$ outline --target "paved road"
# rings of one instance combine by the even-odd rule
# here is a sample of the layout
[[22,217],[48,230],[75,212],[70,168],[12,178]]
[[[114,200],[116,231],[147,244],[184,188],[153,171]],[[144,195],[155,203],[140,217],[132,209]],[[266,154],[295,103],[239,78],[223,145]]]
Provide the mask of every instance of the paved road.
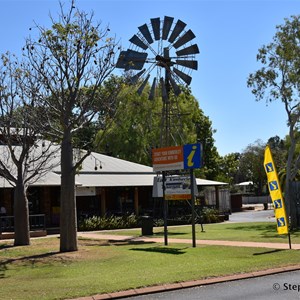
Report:
[[280,300],[287,299],[292,300],[300,299],[300,271],[291,272],[278,274],[242,280],[221,283],[191,288],[184,289],[168,292],[154,294],[150,294],[142,296],[130,297],[131,300],[170,300],[168,299],[177,300],[187,299],[190,300],[205,300],[209,299],[220,300]]
[[275,223],[274,211],[273,209],[270,209],[266,210],[252,210],[240,212],[232,213],[229,217],[229,221],[232,222],[270,222],[274,221]]

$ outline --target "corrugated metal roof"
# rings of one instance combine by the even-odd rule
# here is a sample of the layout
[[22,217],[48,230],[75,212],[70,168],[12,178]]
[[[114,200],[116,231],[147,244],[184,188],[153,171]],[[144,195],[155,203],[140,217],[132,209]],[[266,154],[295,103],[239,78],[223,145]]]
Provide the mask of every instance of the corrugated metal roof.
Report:
[[196,178],[196,182],[198,186],[219,186],[228,185],[228,183],[221,182],[209,180]]
[[141,174],[137,175],[133,174],[91,174],[87,175],[85,174],[76,175],[76,182],[80,183],[83,187],[93,187],[91,186],[100,187],[112,187],[133,186],[153,186],[153,180],[154,174]]
[[61,184],[61,176],[57,174],[52,172],[49,172],[44,175],[44,176],[40,178],[35,182],[31,185],[34,186],[60,186]]
[[[96,187],[130,186],[153,186],[153,178],[157,175],[153,172],[153,168],[148,166],[97,153],[93,151],[83,162],[78,174],[75,179],[77,185]],[[49,172],[31,185],[40,186],[60,186],[60,145],[52,145],[55,156],[48,163],[49,166],[56,166],[49,169]],[[197,179],[197,186],[209,186],[226,185],[226,183],[202,179]],[[0,187],[11,187],[10,183],[5,179],[0,177]],[[80,156],[87,152],[83,150],[79,151],[74,149],[75,156]],[[0,146],[0,152],[3,151],[6,146]],[[37,153],[42,150],[42,147],[37,147]]]
[[[138,174],[141,173],[153,173],[153,168],[151,167],[136,163],[117,158],[98,153],[92,152],[83,162],[79,171],[81,173],[95,173],[99,174],[104,173],[109,173],[113,174],[118,173],[125,173],[123,174],[132,173]],[[85,150],[77,151],[79,150],[74,150],[75,157],[83,156],[86,152]],[[54,172],[60,173],[60,166],[54,168]]]
[[91,155],[84,160],[80,173],[87,172],[92,171],[90,172],[95,172],[95,167],[97,172],[102,173],[125,173],[123,174],[130,173],[153,173],[153,168],[151,167],[136,163],[131,162],[117,158],[97,153],[93,152],[92,151]]
[[13,187],[6,179],[0,176],[0,188],[9,188]]

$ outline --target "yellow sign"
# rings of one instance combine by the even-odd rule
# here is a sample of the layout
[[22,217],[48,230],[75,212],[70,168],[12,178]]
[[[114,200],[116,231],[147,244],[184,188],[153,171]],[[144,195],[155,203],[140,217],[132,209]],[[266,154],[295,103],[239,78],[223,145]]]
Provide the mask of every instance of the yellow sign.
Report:
[[285,209],[284,202],[281,189],[276,170],[271,151],[269,146],[267,145],[265,149],[264,162],[264,166],[267,177],[268,182],[268,186],[270,194],[274,208],[275,216],[277,224],[277,228],[278,234],[288,234],[288,222]]

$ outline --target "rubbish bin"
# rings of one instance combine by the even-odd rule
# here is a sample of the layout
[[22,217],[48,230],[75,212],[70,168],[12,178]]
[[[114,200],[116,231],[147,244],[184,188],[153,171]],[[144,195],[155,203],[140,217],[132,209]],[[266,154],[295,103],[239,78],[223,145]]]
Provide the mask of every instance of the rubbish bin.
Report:
[[149,216],[142,216],[141,219],[141,227],[142,235],[153,235],[153,218]]

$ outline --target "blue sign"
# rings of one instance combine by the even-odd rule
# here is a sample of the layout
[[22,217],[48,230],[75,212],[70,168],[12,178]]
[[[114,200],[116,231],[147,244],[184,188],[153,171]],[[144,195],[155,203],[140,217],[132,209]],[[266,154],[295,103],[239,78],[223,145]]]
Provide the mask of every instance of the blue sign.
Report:
[[269,187],[271,191],[278,190],[278,182],[276,181],[272,181],[270,182],[269,183]]
[[184,169],[189,169],[200,168],[201,166],[201,144],[197,143],[198,144],[187,144],[183,146],[183,153],[184,165]]
[[273,202],[275,209],[283,208],[282,207],[282,200],[280,199],[276,199],[278,200],[274,200]]
[[267,173],[275,171],[274,170],[274,168],[272,162],[268,162],[270,163],[265,164],[266,171]]
[[280,227],[284,227],[286,225],[285,220],[285,218],[283,217],[279,218],[277,218],[277,226]]

